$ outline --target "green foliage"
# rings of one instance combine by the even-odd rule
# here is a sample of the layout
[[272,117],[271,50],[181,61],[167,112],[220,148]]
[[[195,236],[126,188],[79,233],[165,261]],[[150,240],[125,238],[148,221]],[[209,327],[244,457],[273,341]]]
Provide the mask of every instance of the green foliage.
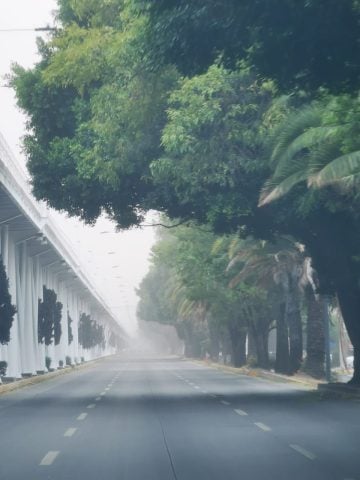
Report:
[[359,98],[354,98],[344,95],[331,98],[326,97],[324,102],[307,106],[301,110],[296,109],[287,115],[282,123],[275,130],[272,134],[274,142],[271,161],[274,166],[274,172],[272,176],[267,182],[261,196],[261,205],[271,202],[285,195],[300,182],[306,182],[308,186],[318,188],[331,184],[340,186],[344,189],[348,189],[358,182],[360,170],[360,144],[359,140],[360,110]]
[[241,219],[251,216],[258,199],[258,191],[267,174],[267,167],[263,156],[264,150],[263,119],[275,93],[274,85],[270,82],[260,81],[248,68],[242,67],[232,72],[219,65],[213,65],[206,73],[183,81],[179,89],[172,92],[168,114],[168,122],[163,131],[162,142],[165,149],[165,156],[151,163],[151,170],[155,181],[158,185],[169,184],[175,191],[178,204],[185,206],[195,219],[209,223],[219,229],[236,229]]
[[6,361],[0,361],[0,376],[6,376],[6,375],[8,364]]
[[105,348],[105,343],[104,328],[102,325],[98,325],[95,321],[91,319],[91,316],[84,313],[83,312],[80,316],[78,331],[78,335],[79,343],[84,349],[90,349],[96,346],[102,346],[102,348]]
[[176,64],[181,71],[190,76],[205,71],[221,53],[226,63],[232,66],[240,59],[246,58],[263,76],[274,78],[285,91],[296,89],[316,90],[320,86],[325,86],[333,91],[348,90],[352,91],[359,88],[359,71],[357,54],[360,36],[359,5],[355,0],[273,0],[269,2],[249,0],[227,0],[225,9],[223,0],[199,0],[195,2],[188,0],[169,1],[165,0],[135,0],[150,16],[150,35],[152,40],[149,44],[165,62]]
[[39,299],[38,308],[38,339],[39,343],[45,343],[46,346],[51,345],[54,339],[55,345],[59,345],[62,332],[61,328],[62,308],[62,303],[57,301],[57,296],[54,290],[46,288],[44,284],[43,289],[43,300]]
[[73,321],[68,311],[67,315],[67,319],[68,333],[68,345],[70,345],[71,344],[73,340],[73,336],[72,327],[71,325]]
[[1,255],[0,257],[0,344],[6,345],[10,340],[10,332],[11,328],[16,312],[16,308],[11,302],[11,296],[9,292],[9,282],[3,262]]

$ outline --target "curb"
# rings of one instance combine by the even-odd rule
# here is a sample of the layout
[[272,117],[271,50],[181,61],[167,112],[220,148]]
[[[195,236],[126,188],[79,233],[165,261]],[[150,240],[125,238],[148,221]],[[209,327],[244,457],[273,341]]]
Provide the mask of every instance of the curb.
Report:
[[0,384],[0,395],[1,395],[30,386],[50,380],[59,376],[68,374],[77,370],[89,367],[95,363],[103,360],[109,357],[107,356],[85,362],[79,365],[67,366],[53,372],[49,372],[39,375],[35,375],[31,377],[17,380],[13,382],[6,384]]
[[325,394],[330,394],[341,397],[354,398],[360,398],[360,387],[357,387],[343,383],[330,383],[326,384],[318,384],[318,391]]
[[[202,361],[197,359],[189,359],[192,361],[199,364],[213,368],[231,373],[235,375],[243,375],[254,378],[261,379],[278,383],[284,383],[293,384],[304,387],[308,389],[316,390],[319,385],[319,381],[305,378],[291,377],[264,370],[246,367],[234,367],[211,362]],[[326,385],[326,383],[320,383],[320,385]]]

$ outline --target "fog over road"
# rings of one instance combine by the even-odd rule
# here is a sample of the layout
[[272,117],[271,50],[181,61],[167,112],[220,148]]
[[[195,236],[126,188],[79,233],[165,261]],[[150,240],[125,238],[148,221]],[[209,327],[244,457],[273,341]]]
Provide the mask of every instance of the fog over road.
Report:
[[0,397],[0,480],[173,480],[266,480],[331,480],[360,479],[360,404],[353,400],[322,399],[318,394],[287,385],[236,375],[178,359],[144,359],[111,357],[65,375]]

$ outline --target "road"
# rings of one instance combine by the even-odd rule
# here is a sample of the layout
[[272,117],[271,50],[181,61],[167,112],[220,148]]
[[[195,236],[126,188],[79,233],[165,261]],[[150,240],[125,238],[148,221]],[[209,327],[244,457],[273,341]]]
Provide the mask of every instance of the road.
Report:
[[354,400],[323,399],[319,394],[292,386],[233,374],[180,359],[130,359],[112,357],[56,378],[0,397],[0,480],[185,480],[360,480],[360,404]]

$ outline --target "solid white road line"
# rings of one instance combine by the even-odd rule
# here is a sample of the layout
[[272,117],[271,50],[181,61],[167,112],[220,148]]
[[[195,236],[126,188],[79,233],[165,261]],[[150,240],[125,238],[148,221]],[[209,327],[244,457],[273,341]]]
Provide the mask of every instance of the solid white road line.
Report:
[[258,422],[254,422],[255,425],[259,428],[264,431],[271,431],[271,428],[264,424],[265,423]]
[[223,400],[221,400],[220,403],[227,406],[230,405],[230,402]]
[[84,412],[80,414],[77,418],[77,420],[81,421],[85,419],[86,418],[88,414]]
[[65,437],[71,437],[73,436],[77,429],[78,428],[69,428],[65,431],[64,436]]
[[94,404],[90,404],[85,408],[89,409],[92,409],[96,407],[96,405]]
[[241,416],[246,416],[248,415],[247,412],[243,411],[245,410],[238,409],[234,409],[235,413],[236,413]]
[[49,451],[43,458],[40,463],[41,466],[47,466],[52,465],[52,464],[60,452],[58,451]]
[[291,448],[307,458],[311,460],[314,460],[316,457],[316,455],[300,446],[296,444],[289,444],[290,448]]

